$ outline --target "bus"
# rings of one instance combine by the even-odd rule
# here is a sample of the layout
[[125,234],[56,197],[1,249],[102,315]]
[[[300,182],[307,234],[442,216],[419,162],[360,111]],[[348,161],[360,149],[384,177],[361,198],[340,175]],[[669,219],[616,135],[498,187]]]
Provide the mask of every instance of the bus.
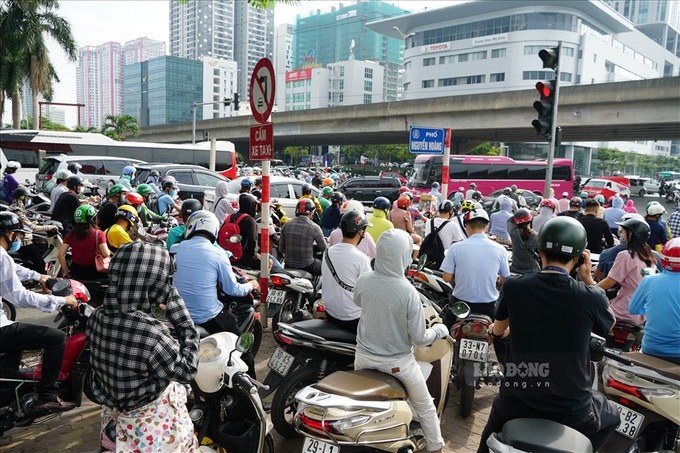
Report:
[[[6,159],[17,161],[22,165],[22,172],[30,172],[34,176],[41,164],[41,158],[51,154],[65,154],[69,155],[125,157],[147,162],[193,164],[209,167],[210,142],[201,142],[194,145],[188,144],[161,144],[157,143],[116,141],[102,134],[92,133],[62,132],[57,131],[0,129],[0,146]],[[216,170],[228,178],[236,179],[238,171],[234,143],[227,141],[216,141]]]
[[[475,183],[482,195],[488,195],[493,192],[510,186],[514,184],[519,188],[543,195],[546,176],[547,161],[543,160],[525,161],[516,161],[508,157],[498,156],[450,155],[448,197],[452,196],[462,185],[466,191],[471,183]],[[442,182],[442,155],[418,155],[415,159],[413,173],[407,185],[417,194],[429,192],[433,182]],[[572,160],[561,158],[553,160],[553,172],[551,186],[558,196],[565,192],[571,194],[573,189],[573,169]]]
[[680,172],[670,171],[662,171],[657,173],[656,174],[656,179],[659,181],[663,180],[668,182],[669,181],[679,181],[680,179]]

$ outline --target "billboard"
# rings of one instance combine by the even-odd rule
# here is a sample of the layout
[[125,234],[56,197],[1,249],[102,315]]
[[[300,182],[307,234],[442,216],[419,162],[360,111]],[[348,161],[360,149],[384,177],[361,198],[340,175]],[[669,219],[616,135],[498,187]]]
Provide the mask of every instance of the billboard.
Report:
[[312,73],[311,69],[300,69],[298,70],[290,71],[286,72],[285,77],[286,79],[286,83],[298,81],[310,80],[312,77]]

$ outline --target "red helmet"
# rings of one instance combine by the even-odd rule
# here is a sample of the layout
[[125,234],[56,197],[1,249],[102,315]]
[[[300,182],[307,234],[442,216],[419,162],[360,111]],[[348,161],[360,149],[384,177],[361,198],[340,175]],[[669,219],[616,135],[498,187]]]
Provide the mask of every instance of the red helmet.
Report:
[[555,202],[551,199],[543,199],[540,203],[539,207],[541,207],[546,206],[550,208],[554,211],[556,210],[556,206]]
[[134,192],[130,192],[125,195],[125,200],[131,205],[136,206],[141,204],[144,202],[144,198],[139,194]]
[[397,207],[402,208],[408,208],[410,205],[410,199],[406,196],[403,195],[399,197],[397,201]]
[[532,221],[532,217],[531,213],[528,209],[524,208],[520,208],[514,213],[513,218],[514,223],[518,225],[519,224],[526,223]]
[[398,191],[399,191],[399,194],[402,194],[406,192],[409,192],[409,188],[406,186],[401,186]]
[[296,216],[299,215],[307,215],[315,211],[315,204],[310,198],[304,198],[299,200],[296,206],[295,212]]
[[674,238],[674,239],[667,241],[663,247],[660,254],[661,256],[661,261],[663,269],[673,272],[680,272],[680,238]]

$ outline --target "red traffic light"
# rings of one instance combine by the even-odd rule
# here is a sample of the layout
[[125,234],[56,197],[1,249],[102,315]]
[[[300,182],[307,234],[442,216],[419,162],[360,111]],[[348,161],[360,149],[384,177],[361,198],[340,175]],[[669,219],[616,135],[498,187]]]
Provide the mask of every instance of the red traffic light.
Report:
[[554,93],[554,83],[552,82],[537,82],[536,84],[536,88],[542,97],[551,97]]

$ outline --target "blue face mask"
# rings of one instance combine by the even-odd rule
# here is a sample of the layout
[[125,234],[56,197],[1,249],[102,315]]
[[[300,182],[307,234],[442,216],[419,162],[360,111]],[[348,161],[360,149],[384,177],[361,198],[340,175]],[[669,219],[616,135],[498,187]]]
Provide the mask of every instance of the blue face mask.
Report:
[[174,197],[177,193],[177,190],[172,190],[170,193],[170,195]]
[[22,244],[22,243],[20,239],[16,238],[11,244],[11,245],[8,251],[11,252],[17,252],[20,248]]

